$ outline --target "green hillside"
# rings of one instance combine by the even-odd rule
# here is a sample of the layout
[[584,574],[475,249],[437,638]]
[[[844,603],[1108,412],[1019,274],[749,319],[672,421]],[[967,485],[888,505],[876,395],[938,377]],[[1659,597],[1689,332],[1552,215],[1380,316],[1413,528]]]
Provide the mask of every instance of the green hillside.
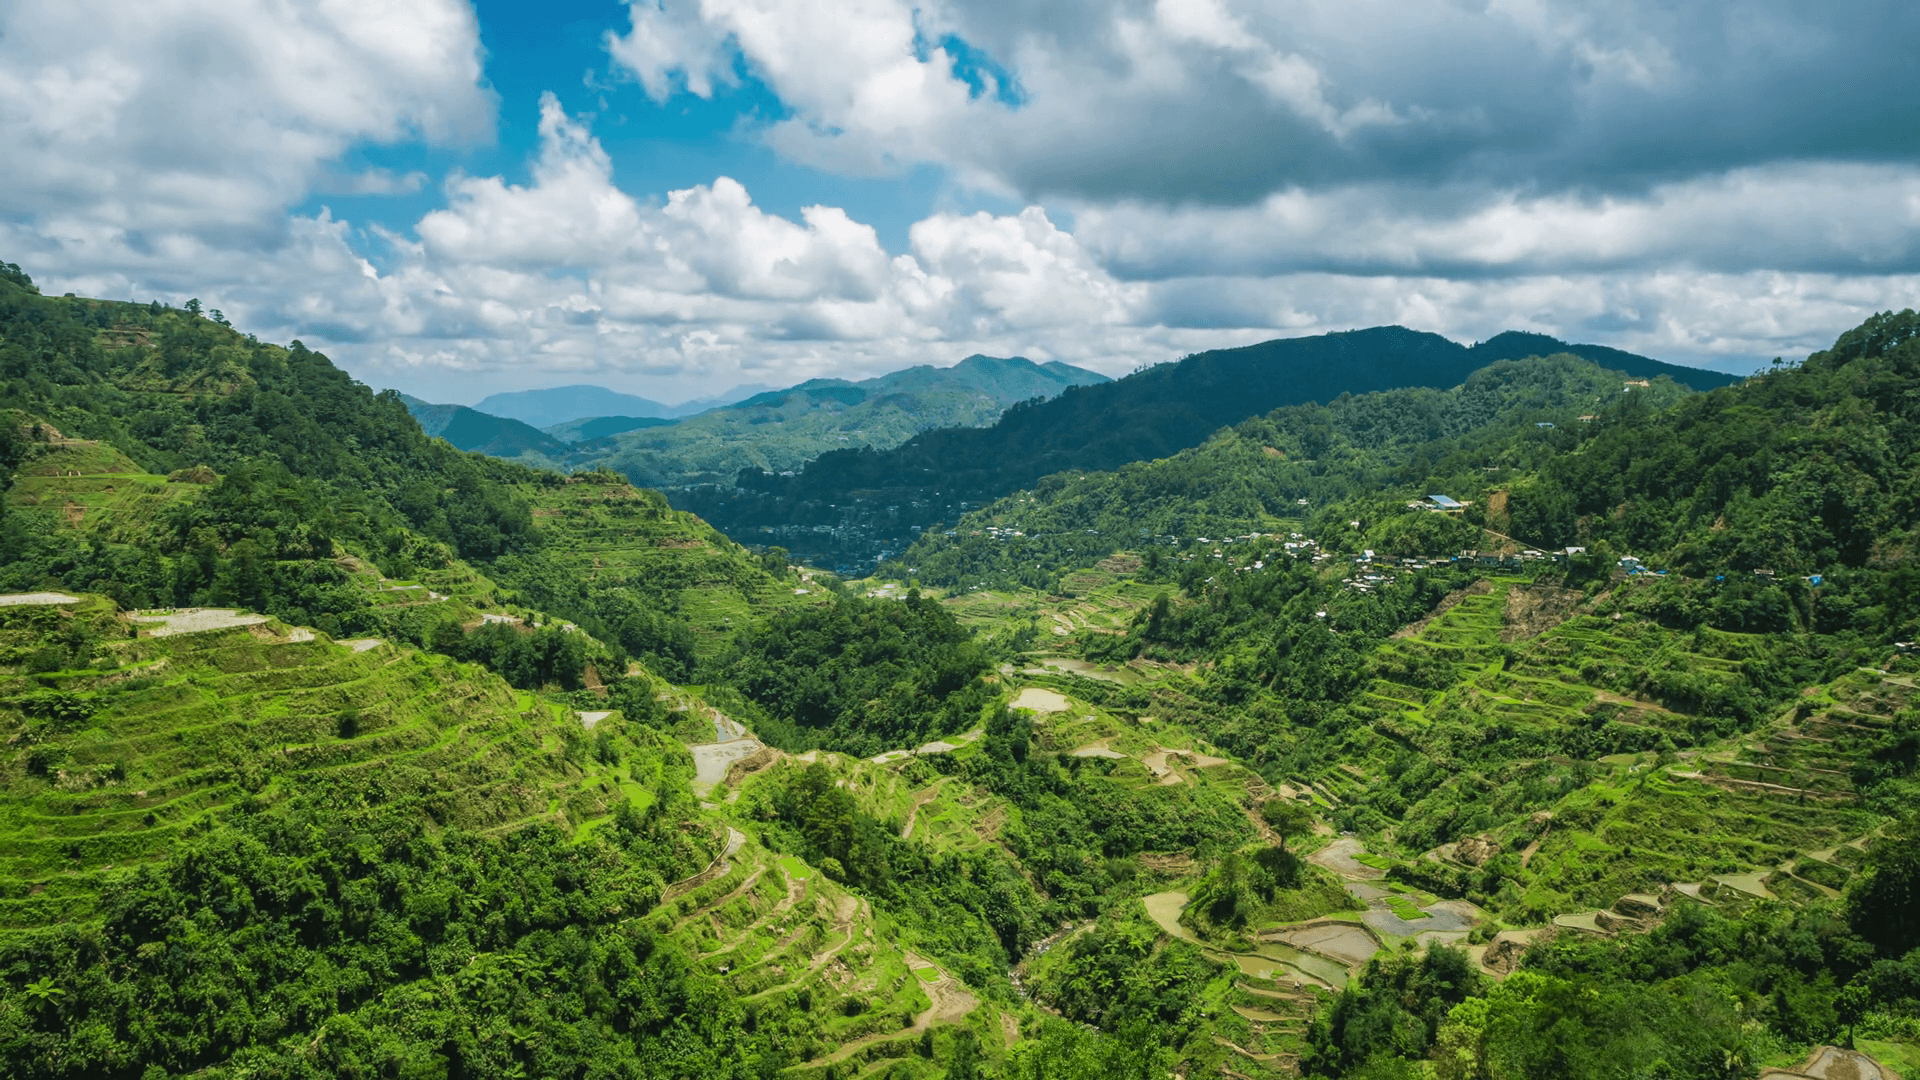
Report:
[[1449,389],[1406,388],[1340,398],[1328,404],[1288,406],[1223,430],[1199,446],[1159,460],[1128,464],[1113,472],[1067,473],[968,513],[947,529],[927,533],[887,565],[886,572],[944,586],[1012,585],[1051,586],[1061,574],[1092,565],[1117,551],[1135,548],[1184,550],[1206,539],[1304,529],[1321,538],[1329,534],[1359,496],[1368,501],[1359,512],[1369,523],[1397,518],[1388,528],[1369,531],[1367,545],[1392,556],[1451,553],[1480,543],[1479,531],[1445,515],[1405,515],[1401,504],[1434,493],[1479,494],[1493,477],[1512,477],[1563,450],[1579,428],[1621,412],[1659,410],[1688,392],[1663,376],[1623,394],[1626,376],[1570,355],[1496,362]]
[[[696,520],[607,476],[598,491],[614,504],[651,506],[645,534],[661,549],[683,553],[608,577],[573,578],[613,536],[603,518],[534,510],[538,503],[560,506],[567,483],[558,475],[455,450],[424,433],[396,394],[376,395],[297,342],[290,349],[260,342],[193,312],[102,301],[42,297],[25,280],[0,280],[1,425],[0,482],[16,477],[0,507],[0,588],[102,591],[126,607],[237,605],[343,637],[375,635],[490,665],[528,689],[555,676],[568,688],[625,672],[629,657],[653,655],[674,675],[688,675],[695,641],[719,642],[755,606],[794,598],[784,561],[759,561]],[[636,615],[646,629],[622,633]]]
[[456,451],[310,350],[263,345],[195,312],[41,296],[9,266],[0,283],[0,1074],[24,1077],[756,1077],[1059,1080],[1182,1077],[1524,1080],[1874,1075],[1920,1067],[1920,616],[1913,587],[1919,315],[1881,316],[1805,363],[1703,394],[1567,357],[1502,360],[1452,382],[1279,408],[1166,459],[1054,480],[968,519],[983,535],[928,538],[901,579],[845,581],[750,550],[610,470],[561,474]]
[[[256,812],[285,802],[331,813],[404,808],[445,826],[485,831],[546,819],[571,827],[609,814],[631,774],[657,790],[662,766],[675,755],[653,745],[629,775],[598,765],[573,712],[541,703],[484,671],[423,652],[369,640],[340,642],[269,619],[214,609],[185,609],[181,615],[120,615],[108,603],[84,600],[76,605],[0,607],[0,648],[27,663],[1,687],[10,719],[9,741],[27,747],[4,764],[6,897],[0,907],[0,929],[15,931],[86,916],[109,869],[163,856],[180,841],[242,803]],[[49,636],[65,654],[48,656]]]

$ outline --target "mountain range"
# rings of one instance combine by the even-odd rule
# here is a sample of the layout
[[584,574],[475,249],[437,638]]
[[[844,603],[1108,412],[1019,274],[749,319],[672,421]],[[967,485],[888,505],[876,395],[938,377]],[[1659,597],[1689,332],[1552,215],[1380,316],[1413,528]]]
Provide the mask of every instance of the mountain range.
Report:
[[618,415],[656,419],[675,419],[734,403],[772,388],[759,384],[738,386],[721,394],[670,405],[592,385],[577,384],[566,386],[497,393],[483,399],[472,407],[478,412],[515,420],[543,430],[569,421]]
[[790,471],[828,450],[852,446],[888,449],[924,429],[988,424],[1014,404],[1108,381],[1105,376],[1059,362],[1035,363],[1024,358],[994,358],[975,355],[949,367],[916,366],[866,380],[816,379],[782,390],[765,390],[675,421],[649,416],[624,395],[595,396],[587,386],[495,396],[481,405],[504,399],[523,416],[545,417],[577,408],[626,406],[627,414],[591,413],[560,420],[540,432],[519,418],[491,417],[482,410],[407,401],[425,430],[462,448],[545,467],[580,469],[610,468],[645,486],[670,487],[704,483],[730,483],[742,469]]
[[1198,444],[1220,428],[1278,407],[1400,387],[1456,386],[1478,368],[1502,360],[1567,352],[1639,379],[1663,376],[1697,390],[1736,382],[1731,375],[1670,364],[1603,346],[1571,344],[1539,334],[1508,332],[1468,347],[1434,334],[1393,326],[1269,342],[1197,354],[1104,384],[1072,390],[1055,399],[1011,409],[990,427],[930,429],[889,450],[847,449],[824,453],[793,476],[743,473],[737,487],[671,493],[676,502],[736,536],[759,537],[765,529],[805,531],[782,533],[807,552],[851,571],[885,550],[899,551],[922,528],[956,519],[965,506],[1001,497],[1058,471],[1112,469],[1128,462],[1158,458]]

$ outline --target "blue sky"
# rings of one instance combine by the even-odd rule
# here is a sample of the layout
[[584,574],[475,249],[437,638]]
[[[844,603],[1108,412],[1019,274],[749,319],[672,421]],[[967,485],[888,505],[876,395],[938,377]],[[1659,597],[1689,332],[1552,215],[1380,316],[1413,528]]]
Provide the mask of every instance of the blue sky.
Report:
[[857,377],[979,353],[1065,360],[1113,374],[1206,348],[1392,322],[1474,341],[1514,327],[1737,372],[1820,348],[1873,311],[1911,306],[1920,285],[1920,154],[1910,117],[1920,8],[1881,0],[1693,5],[1555,0],[1115,0],[1037,5],[996,0],[649,0],[533,6],[463,0],[15,0],[0,23],[0,253],[58,292],[208,302],[262,337],[319,346],[362,379],[436,400],[470,402],[495,391],[587,381],[666,400],[826,375]]

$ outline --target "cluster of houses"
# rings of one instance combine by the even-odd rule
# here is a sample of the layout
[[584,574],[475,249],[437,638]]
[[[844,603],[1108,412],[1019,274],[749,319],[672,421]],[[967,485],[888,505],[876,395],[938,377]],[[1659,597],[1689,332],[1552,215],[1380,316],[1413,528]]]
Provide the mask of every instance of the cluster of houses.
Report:
[[[1515,553],[1486,552],[1469,549],[1452,556],[1416,556],[1382,559],[1370,548],[1353,558],[1356,574],[1341,583],[1353,592],[1370,592],[1395,579],[1390,571],[1413,571],[1466,565],[1484,569],[1519,570],[1530,564],[1546,561],[1561,565],[1587,550],[1583,547],[1569,547],[1553,551],[1530,549]],[[1623,568],[1629,562],[1640,568],[1639,559],[1622,559]]]

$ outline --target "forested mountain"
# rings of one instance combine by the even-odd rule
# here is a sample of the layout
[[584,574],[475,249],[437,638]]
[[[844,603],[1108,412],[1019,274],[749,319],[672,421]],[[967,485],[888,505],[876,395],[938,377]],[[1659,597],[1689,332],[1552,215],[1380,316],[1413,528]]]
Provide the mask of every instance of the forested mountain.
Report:
[[1509,332],[1468,348],[1434,334],[1384,327],[1202,353],[1100,386],[1074,390],[1054,400],[1011,409],[992,428],[930,430],[889,451],[842,450],[823,454],[793,477],[743,472],[736,490],[725,487],[674,493],[675,501],[736,536],[757,539],[764,534],[807,554],[838,555],[830,561],[852,565],[882,549],[903,549],[917,527],[953,521],[967,503],[979,504],[1030,485],[1044,475],[1071,470],[1100,470],[1164,456],[1199,444],[1219,428],[1279,407],[1398,387],[1449,387],[1493,361],[1562,352],[1586,356],[1638,379],[1665,376],[1695,389],[1726,385],[1732,377],[1668,364],[1602,347],[1566,344],[1538,335]]
[[[1920,315],[1881,315],[1805,362],[1703,394],[1566,355],[1490,362],[1447,388],[1406,387],[1272,409],[1168,458],[1056,479],[968,521],[1005,539],[1077,538],[993,567],[959,545],[915,549],[1000,575],[939,590],[900,580],[847,583],[741,547],[609,471],[564,475],[457,451],[311,350],[256,342],[196,310],[41,296],[16,267],[0,271],[0,1074],[36,1078],[483,1076],[1079,1080],[1225,1075],[1265,1080],[1714,1080],[1911,1073],[1920,1066],[1920,585],[1911,541],[1920,513]],[[1586,547],[1558,558],[1521,558],[1526,544]],[[1018,571],[1053,558],[1043,591]]]
[[504,418],[459,405],[432,404],[403,394],[399,398],[426,434],[444,439],[458,449],[483,453],[491,457],[525,459],[525,463],[536,464],[557,460],[568,452],[568,445],[553,436],[518,420]]
[[[792,470],[828,450],[849,446],[889,448],[928,428],[975,426],[991,422],[1014,403],[1053,397],[1068,388],[1107,382],[1104,376],[1060,363],[972,356],[949,368],[918,366],[863,381],[815,379],[784,390],[766,391],[674,421],[657,418],[677,414],[663,405],[651,413],[618,393],[596,398],[593,386],[495,396],[531,416],[546,417],[580,407],[590,412],[550,424],[546,432],[533,432],[517,420],[497,420],[458,406],[410,406],[429,432],[447,438],[455,446],[542,467],[615,470],[637,484],[659,487],[730,480],[743,469]],[[629,415],[608,414],[627,399]]]
[[[573,660],[605,648],[601,663],[624,669],[629,648],[677,670],[691,660],[693,642],[726,615],[702,615],[723,592],[739,610],[781,594],[776,574],[710,528],[610,475],[582,474],[570,485],[559,475],[457,450],[423,432],[396,393],[375,394],[299,343],[286,348],[257,341],[191,310],[38,295],[22,273],[0,280],[0,438],[7,439],[0,482],[14,481],[0,520],[0,588],[56,587],[106,593],[127,608],[235,603],[335,634],[369,633],[435,647],[466,659],[507,661],[505,639],[462,636],[462,624],[518,604],[574,621],[593,635],[567,639],[556,630],[538,643],[581,673]],[[568,561],[602,543],[597,518],[581,517],[583,533],[557,504],[566,491],[588,491],[629,518],[626,545],[676,550],[669,566],[620,559],[633,570],[576,580]]]
[[[1339,397],[1328,404],[1289,405],[1218,432],[1201,445],[1166,458],[1127,464],[1115,471],[1063,473],[967,514],[951,529],[929,532],[887,565],[886,572],[944,586],[1003,585],[1055,588],[1062,574],[1086,567],[1119,550],[1187,548],[1204,539],[1304,528],[1314,536],[1355,535],[1346,523],[1355,513],[1366,520],[1361,543],[1393,556],[1448,552],[1478,545],[1478,530],[1459,515],[1402,512],[1406,499],[1454,492],[1461,501],[1486,488],[1489,477],[1525,476],[1539,463],[1565,450],[1576,431],[1623,413],[1655,413],[1691,392],[1664,376],[1640,382],[1570,354],[1495,362],[1451,389],[1405,388]],[[1380,494],[1415,488],[1423,488],[1397,500]]]
[[968,428],[993,422],[1008,406],[1027,401],[1052,398],[1069,389],[1108,382],[1104,376],[1057,362],[1036,364],[1023,358],[994,358],[975,355],[947,368],[921,365],[859,382],[819,378],[784,390],[771,391],[661,427],[649,427],[579,444],[571,461],[583,467],[612,468],[641,486],[670,487],[696,483],[730,483],[743,469],[789,472],[830,450],[848,447],[886,449],[930,428]]

